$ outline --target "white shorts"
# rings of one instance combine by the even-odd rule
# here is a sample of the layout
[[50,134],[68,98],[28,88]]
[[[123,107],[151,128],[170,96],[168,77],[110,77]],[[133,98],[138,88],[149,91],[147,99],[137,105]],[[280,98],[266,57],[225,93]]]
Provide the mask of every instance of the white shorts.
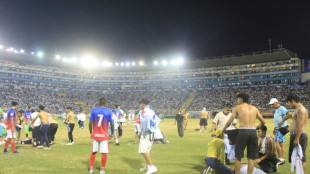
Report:
[[151,139],[151,134],[144,134],[146,135],[141,135],[140,139],[139,148],[139,153],[146,153],[150,154],[151,146],[152,148],[153,141],[149,140]]
[[14,138],[15,140],[16,136],[16,132],[14,132],[11,130],[7,130],[7,138]]
[[141,128],[140,124],[135,123],[134,126],[135,132],[141,132]]
[[100,147],[100,153],[108,153],[109,151],[108,141],[106,140],[107,141],[102,141],[92,140],[92,152],[98,152],[98,148]]

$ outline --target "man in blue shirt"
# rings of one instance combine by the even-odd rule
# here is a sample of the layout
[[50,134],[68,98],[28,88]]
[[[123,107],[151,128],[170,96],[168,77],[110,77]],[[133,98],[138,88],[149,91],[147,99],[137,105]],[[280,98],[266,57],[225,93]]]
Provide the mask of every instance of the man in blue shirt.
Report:
[[29,125],[31,124],[32,117],[31,119],[31,106],[28,106],[26,111],[24,112],[25,120],[25,127],[26,139],[24,140],[28,140],[28,134],[32,133],[31,132],[29,129]]
[[273,132],[275,136],[275,140],[277,153],[279,158],[281,162],[281,165],[285,163],[284,156],[284,149],[285,135],[282,134],[279,130],[279,128],[284,127],[288,126],[287,125],[286,120],[280,127],[279,124],[286,116],[291,116],[291,113],[283,106],[281,106],[276,98],[272,98],[269,103],[272,107],[273,108],[275,108],[274,115],[274,125],[275,127]]

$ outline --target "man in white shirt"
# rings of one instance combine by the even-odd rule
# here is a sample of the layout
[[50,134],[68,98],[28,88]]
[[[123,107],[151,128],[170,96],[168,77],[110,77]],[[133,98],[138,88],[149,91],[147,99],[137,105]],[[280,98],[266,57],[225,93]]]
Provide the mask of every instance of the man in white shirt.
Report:
[[[32,133],[32,137],[33,147],[37,147],[35,146],[39,145],[40,137],[40,129],[41,121],[40,117],[38,117],[33,124]],[[33,108],[31,111],[32,115],[31,113],[31,118],[34,118],[32,119],[36,118],[36,117],[38,113],[39,112],[36,112]]]
[[[223,111],[216,114],[216,115],[212,122],[212,135],[214,135],[215,130],[218,129],[223,129],[225,126],[227,122],[230,118],[232,114],[231,111],[232,111],[231,107],[232,108],[231,104],[227,103],[224,106]],[[226,133],[224,137],[225,147],[225,156],[226,164],[230,165],[230,163],[228,159],[227,158],[227,154],[228,154],[230,150],[230,146],[227,134]],[[232,123],[228,128],[229,129],[227,130],[236,128],[236,119],[234,119]]]
[[79,122],[79,129],[84,129],[85,127],[86,115],[83,110],[77,115]]

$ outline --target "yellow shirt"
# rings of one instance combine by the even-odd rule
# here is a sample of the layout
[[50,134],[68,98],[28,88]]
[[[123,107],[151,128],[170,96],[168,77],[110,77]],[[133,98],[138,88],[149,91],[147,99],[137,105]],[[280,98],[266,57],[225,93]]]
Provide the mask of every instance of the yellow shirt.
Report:
[[218,138],[214,138],[209,144],[208,142],[208,150],[207,157],[214,158],[218,159],[222,164],[225,164],[225,143],[222,139]]

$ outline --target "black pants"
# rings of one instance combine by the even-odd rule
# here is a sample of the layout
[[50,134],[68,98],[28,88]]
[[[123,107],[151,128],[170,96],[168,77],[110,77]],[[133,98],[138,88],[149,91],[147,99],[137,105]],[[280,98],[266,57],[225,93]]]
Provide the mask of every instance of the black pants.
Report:
[[122,135],[122,122],[120,122],[120,126],[118,128],[118,132],[120,138]]
[[59,125],[55,123],[51,123],[53,124],[50,124],[50,126],[48,130],[48,136],[49,142],[54,141],[56,132],[57,132],[58,126]]
[[184,136],[184,131],[183,126],[184,124],[183,123],[185,122],[181,121],[177,121],[177,127],[179,136],[182,137]]
[[69,142],[70,143],[74,142],[73,141],[73,133],[72,135],[74,128],[75,124],[73,123],[69,123],[70,131],[68,132]]
[[36,142],[40,141],[40,126],[35,126],[33,129],[32,133],[32,137],[34,138]]

